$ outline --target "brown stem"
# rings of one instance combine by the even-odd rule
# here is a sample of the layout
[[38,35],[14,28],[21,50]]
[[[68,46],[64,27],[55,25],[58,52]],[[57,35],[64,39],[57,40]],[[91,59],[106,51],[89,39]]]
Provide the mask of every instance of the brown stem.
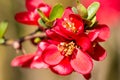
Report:
[[46,35],[45,32],[40,32],[39,29],[34,32],[23,37],[17,40],[10,39],[6,39],[5,43],[2,44],[5,45],[12,46],[16,51],[21,50],[24,54],[23,50],[24,50],[22,47],[22,43],[25,41],[30,40],[37,37],[43,38],[47,36]]

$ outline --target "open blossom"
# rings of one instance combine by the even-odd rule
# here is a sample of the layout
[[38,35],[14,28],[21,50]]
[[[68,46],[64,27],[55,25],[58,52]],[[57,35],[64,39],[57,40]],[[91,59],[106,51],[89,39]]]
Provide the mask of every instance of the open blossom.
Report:
[[106,57],[106,53],[105,49],[101,46],[100,46],[99,42],[101,42],[106,41],[109,37],[110,32],[108,26],[99,24],[94,27],[91,29],[85,29],[84,26],[85,26],[83,21],[80,15],[74,14],[70,7],[68,8],[66,8],[62,17],[63,18],[56,19],[54,23],[52,28],[46,30],[47,37],[46,40],[42,41],[38,44],[38,48],[36,52],[33,54],[19,56],[12,60],[12,66],[17,66],[33,68],[39,68],[37,69],[44,68],[49,68],[54,72],[60,75],[67,75],[73,72],[74,71],[80,73],[87,79],[91,78],[90,77],[90,74],[93,67],[93,63],[92,59],[99,61],[104,59]]
[[42,0],[26,0],[26,5],[27,11],[21,12],[16,14],[15,17],[16,21],[17,21],[24,24],[33,25],[38,25],[38,19],[40,18],[40,14],[39,16],[37,9],[40,9],[45,15],[46,16],[48,17],[50,12],[51,8],[50,6],[42,2]]

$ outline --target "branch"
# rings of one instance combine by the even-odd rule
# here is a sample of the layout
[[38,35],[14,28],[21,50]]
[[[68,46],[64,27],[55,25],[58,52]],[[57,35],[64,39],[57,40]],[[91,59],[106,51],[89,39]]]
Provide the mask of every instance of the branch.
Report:
[[40,30],[38,28],[36,31],[25,36],[20,38],[17,40],[10,39],[6,39],[5,42],[1,45],[5,45],[12,46],[17,52],[17,54],[20,49],[23,53],[25,53],[25,51],[22,47],[22,43],[28,40],[34,39],[34,38],[38,37],[42,38],[46,37],[46,36],[45,32],[40,32]]

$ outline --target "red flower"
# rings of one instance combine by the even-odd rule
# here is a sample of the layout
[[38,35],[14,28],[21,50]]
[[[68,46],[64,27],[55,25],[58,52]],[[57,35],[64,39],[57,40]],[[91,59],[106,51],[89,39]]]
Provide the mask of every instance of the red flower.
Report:
[[91,57],[85,52],[84,52],[79,48],[75,44],[74,42],[68,42],[70,43],[64,42],[60,42],[60,43],[56,45],[54,44],[49,45],[43,52],[43,55],[42,55],[44,62],[48,64],[49,65],[50,65],[51,70],[58,74],[63,75],[67,75],[73,72],[73,70],[82,74],[86,74],[91,72],[93,65]]
[[[66,9],[62,17],[63,18],[56,19],[54,23],[52,28],[46,30],[47,37],[46,39],[48,40],[41,41],[38,46],[38,49],[35,54],[26,55],[20,56],[16,58],[12,61],[12,66],[18,66],[34,68],[48,68],[48,67],[54,72],[61,75],[67,75],[75,71],[82,74],[86,79],[89,79],[91,75],[90,74],[93,67],[93,64],[92,59],[94,59],[98,61],[102,60],[106,57],[106,53],[105,49],[100,46],[98,42],[102,42],[108,39],[110,32],[108,26],[104,25],[99,25],[95,26],[90,29],[86,29],[84,28],[85,26],[82,19],[79,15],[73,13],[70,7]],[[34,7],[33,8],[32,6],[31,11],[34,11]],[[33,6],[35,4],[28,3]]]
[[19,22],[24,24],[33,25],[38,25],[38,20],[40,17],[37,11],[37,9],[38,9],[42,10],[44,14],[48,17],[51,9],[52,8],[48,5],[43,3],[42,0],[26,0],[26,5],[27,11],[18,13],[15,15],[15,19]]
[[[67,8],[65,11],[63,16],[62,19],[57,19],[55,23],[55,25],[53,25],[52,31],[54,31],[58,34],[68,39],[70,39],[71,37],[71,39],[76,36],[79,35],[79,34],[84,32],[84,27],[82,19],[79,15],[75,15],[72,11],[71,8]],[[49,36],[49,33],[48,34]]]
[[43,50],[44,52],[44,50],[49,44],[48,43],[43,41],[44,42],[41,42],[38,46],[38,51],[37,49],[36,53],[32,54],[30,54],[19,56],[13,59],[11,63],[11,65],[15,67],[18,66],[30,68],[47,68],[50,66],[48,64],[44,63],[41,57],[42,53]]

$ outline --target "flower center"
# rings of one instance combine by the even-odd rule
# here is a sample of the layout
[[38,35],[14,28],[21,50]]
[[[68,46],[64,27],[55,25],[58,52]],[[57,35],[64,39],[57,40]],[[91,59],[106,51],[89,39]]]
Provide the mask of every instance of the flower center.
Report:
[[77,32],[77,30],[74,24],[75,23],[70,22],[68,19],[64,18],[64,22],[62,23],[64,27],[71,31],[75,33]]
[[66,56],[72,55],[73,51],[75,48],[76,47],[74,42],[67,43],[65,42],[61,42],[58,46],[58,50],[64,54]]

